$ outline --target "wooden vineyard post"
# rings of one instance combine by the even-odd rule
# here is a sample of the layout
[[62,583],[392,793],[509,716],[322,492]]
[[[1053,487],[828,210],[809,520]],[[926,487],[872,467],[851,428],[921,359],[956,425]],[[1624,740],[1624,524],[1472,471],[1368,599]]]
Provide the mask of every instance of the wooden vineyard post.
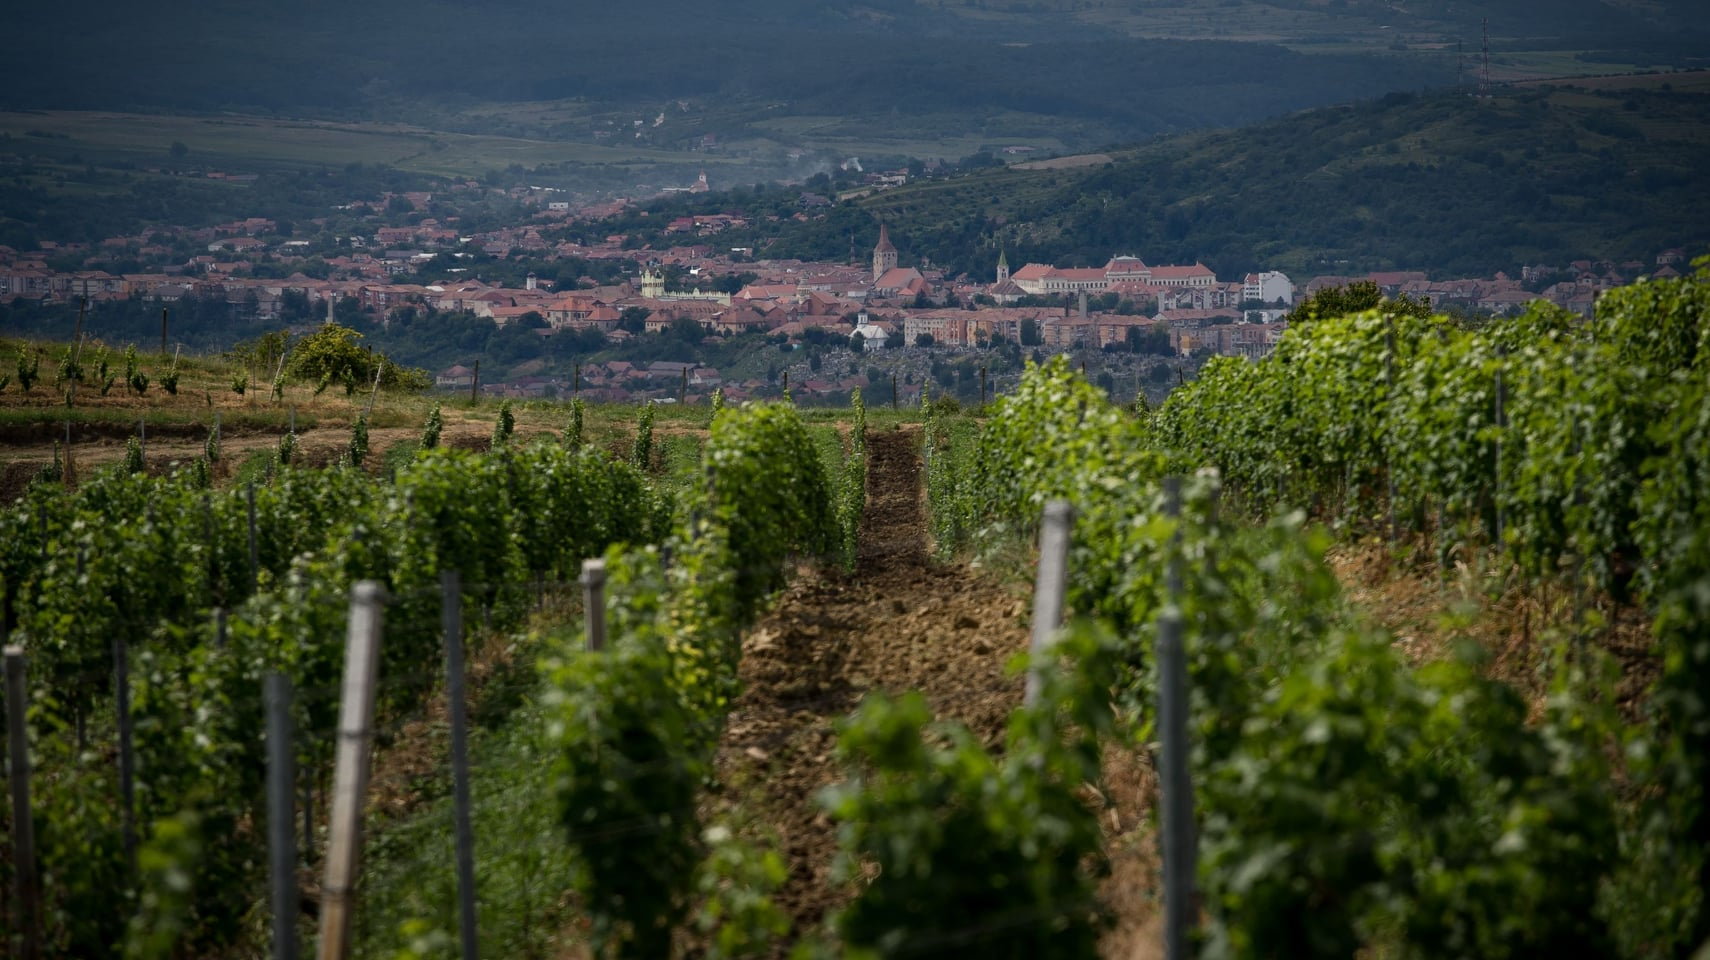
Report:
[[384,362],[377,362],[377,367],[373,385],[372,386],[371,393],[364,410],[363,419],[366,420],[371,414],[377,395],[384,369]]
[[480,361],[478,358],[474,364],[472,378],[470,400],[471,404],[475,403],[477,399],[479,386]]
[[1045,505],[1040,536],[1040,557],[1035,591],[1029,664],[1026,680],[1024,703],[1030,707],[1036,703],[1042,691],[1046,657],[1062,621],[1065,592],[1068,551],[1073,510],[1066,500],[1052,500]]
[[270,391],[275,385],[279,385],[279,389],[274,398],[281,403],[283,400],[283,388],[280,379],[283,369],[283,365],[286,354],[283,350],[276,364],[276,368],[272,383],[270,383]]
[[584,614],[587,632],[587,650],[595,652],[603,650],[605,646],[605,607],[604,598],[605,568],[603,559],[593,558],[584,561],[580,581],[584,591]]
[[[1187,680],[1181,611],[1182,587],[1179,527],[1166,576],[1166,603],[1158,618],[1157,660],[1159,672],[1158,719],[1161,748],[1159,776],[1162,796],[1161,839],[1165,889],[1165,955],[1168,960],[1182,960],[1189,955],[1188,933],[1193,924],[1196,850],[1193,795],[1189,769]],[[1166,514],[1179,522],[1181,514],[1179,476],[1165,478]]]
[[298,953],[296,935],[296,857],[292,792],[295,777],[291,709],[293,694],[289,678],[277,672],[269,672],[264,679],[264,700],[267,716],[267,826],[272,917],[273,960],[296,960]]
[[16,896],[13,934],[18,940],[18,956],[24,960],[36,960],[40,955],[40,903],[30,799],[30,763],[26,722],[25,653],[21,646],[6,646],[4,652],[10,790],[12,806],[12,846]]
[[447,687],[453,772],[456,865],[459,908],[459,933],[463,960],[478,960],[478,935],[468,756],[462,639],[460,574],[456,571],[445,571],[441,573],[442,621],[447,667]]
[[353,586],[340,711],[334,785],[323,881],[319,960],[343,960],[349,953],[351,898],[359,867],[363,808],[367,790],[376,680],[381,636],[383,587],[376,581],[361,581]]
[[161,356],[165,356],[168,340],[168,308],[163,307],[161,311],[161,326],[160,330]]
[[891,401],[891,405],[894,411],[899,408],[898,383],[897,377],[894,372],[891,377],[892,394]]
[[[73,364],[80,362],[82,341],[82,330],[88,306],[88,299],[85,295],[81,300],[73,335]],[[80,377],[71,379],[67,385],[67,392],[66,401],[67,407],[74,405]]]

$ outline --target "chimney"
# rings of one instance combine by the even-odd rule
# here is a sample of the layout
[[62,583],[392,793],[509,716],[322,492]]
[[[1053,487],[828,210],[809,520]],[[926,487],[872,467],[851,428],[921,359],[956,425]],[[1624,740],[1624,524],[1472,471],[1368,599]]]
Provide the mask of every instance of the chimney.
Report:
[[526,276],[526,290],[533,291],[537,289],[537,278],[535,273],[531,272]]
[[1088,311],[1088,303],[1086,291],[1082,290],[1079,294],[1078,303],[1078,314],[1081,320],[1086,320]]

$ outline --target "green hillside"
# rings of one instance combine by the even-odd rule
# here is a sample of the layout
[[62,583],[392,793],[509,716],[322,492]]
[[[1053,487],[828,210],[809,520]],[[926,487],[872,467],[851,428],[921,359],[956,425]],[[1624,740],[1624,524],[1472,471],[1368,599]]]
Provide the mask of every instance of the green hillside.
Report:
[[[1100,263],[1113,252],[1131,252],[1158,263],[1203,261],[1225,275],[1263,265],[1304,273],[1408,267],[1464,275],[1583,257],[1646,258],[1665,248],[1710,246],[1710,180],[1701,163],[1710,148],[1710,73],[1656,76],[1649,85],[1626,84],[1617,89],[1507,88],[1485,101],[1465,94],[1393,95],[1359,105],[1318,109],[1240,130],[1178,136],[1110,154],[1110,164],[1053,170],[1007,168],[900,187],[858,201],[872,221],[886,220],[905,256],[985,275],[1003,246],[1013,262]],[[837,235],[817,238],[813,224],[781,238],[777,250],[847,247],[846,222],[834,217],[819,228]]]
[[44,41],[15,44],[0,61],[0,108],[172,113],[231,113],[411,124],[433,130],[646,149],[699,150],[710,133],[720,151],[751,158],[777,148],[847,148],[864,156],[938,155],[930,143],[971,139],[1077,149],[1206,127],[1239,125],[1293,110],[1365,96],[1452,84],[1460,71],[1457,42],[1477,50],[1483,20],[1490,20],[1493,75],[1500,79],[1705,64],[1705,27],[1684,0],[1423,0],[1401,4],[1380,0],[862,0],[853,4],[798,3],[793,0],[643,0],[611,5],[522,0],[476,6],[451,0],[377,0],[359,5],[310,0],[286,7],[222,0],[193,4],[72,0],[21,6],[7,21],[14,35]]

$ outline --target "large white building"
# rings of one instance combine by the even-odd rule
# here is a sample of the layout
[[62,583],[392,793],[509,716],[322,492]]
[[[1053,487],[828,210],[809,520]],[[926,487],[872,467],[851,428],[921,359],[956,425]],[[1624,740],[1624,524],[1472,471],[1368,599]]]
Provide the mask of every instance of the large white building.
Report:
[[1008,277],[1026,293],[1037,295],[1085,293],[1096,294],[1115,288],[1120,284],[1208,289],[1217,283],[1213,271],[1199,263],[1187,266],[1148,266],[1138,258],[1124,255],[1115,257],[1102,268],[1057,268],[1047,264],[1029,263]]
[[1263,273],[1247,274],[1243,282],[1242,297],[1243,301],[1257,301],[1269,304],[1280,302],[1285,305],[1292,306],[1294,299],[1294,285],[1283,273],[1276,271],[1268,271]]

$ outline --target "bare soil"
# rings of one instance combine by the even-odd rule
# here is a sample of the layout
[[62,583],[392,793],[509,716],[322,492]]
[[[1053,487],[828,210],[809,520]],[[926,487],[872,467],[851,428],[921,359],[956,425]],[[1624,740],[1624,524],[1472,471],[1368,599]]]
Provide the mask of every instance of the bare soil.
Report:
[[1574,592],[1565,583],[1539,582],[1517,577],[1504,584],[1489,571],[1477,571],[1459,563],[1445,575],[1434,564],[1408,566],[1394,562],[1387,545],[1366,543],[1340,546],[1328,558],[1350,602],[1395,636],[1398,646],[1411,663],[1420,664],[1450,656],[1458,642],[1472,641],[1488,652],[1487,674],[1510,685],[1527,698],[1534,716],[1541,714],[1547,694],[1547,662],[1558,644],[1582,641],[1613,656],[1620,670],[1615,692],[1618,704],[1628,720],[1637,720],[1661,668],[1645,611],[1604,596]]
[[[795,921],[791,940],[812,933],[855,892],[835,884],[831,872],[836,850],[836,825],[820,808],[818,793],[846,776],[835,755],[836,724],[871,692],[921,691],[937,718],[960,721],[989,746],[1002,745],[1009,713],[1022,702],[1023,680],[1006,670],[1006,662],[1028,645],[1026,586],[1002,582],[965,564],[939,564],[930,559],[920,473],[918,428],[870,433],[867,493],[855,571],[804,570],[744,640],[741,674],[745,690],[734,705],[718,756],[719,791],[708,800],[707,821],[728,815],[779,851],[788,863],[789,877],[774,899]],[[1133,856],[1137,835],[1152,836],[1144,819],[1151,773],[1131,757],[1120,758],[1099,790],[1088,788],[1088,801],[1103,807],[1115,865],[1109,891],[1120,918],[1110,940],[1114,956],[1134,956],[1150,911],[1146,894],[1155,871],[1148,856]]]
[[1027,646],[1026,604],[1020,595],[959,565],[935,565],[929,561],[916,430],[873,434],[869,439],[868,487],[855,571],[804,571],[745,638],[741,670],[744,689],[731,714],[718,759],[719,779],[726,792],[714,805],[740,804],[763,822],[789,866],[790,876],[775,900],[792,915],[798,935],[813,929],[851,894],[833,887],[830,871],[836,849],[836,827],[816,802],[818,791],[845,778],[835,756],[835,725],[870,692],[922,691],[938,718],[960,720],[990,745],[1001,742],[1009,712],[1021,702],[1022,680],[1005,672],[1005,661]]

